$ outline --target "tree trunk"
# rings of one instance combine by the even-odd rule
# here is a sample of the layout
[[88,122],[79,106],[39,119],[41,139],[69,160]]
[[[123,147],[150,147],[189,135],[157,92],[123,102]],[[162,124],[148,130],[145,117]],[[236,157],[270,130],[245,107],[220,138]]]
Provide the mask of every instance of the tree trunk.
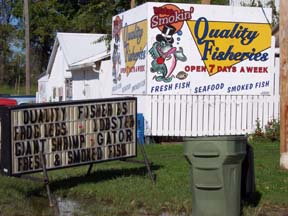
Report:
[[1,50],[1,46],[0,48],[0,84],[3,84],[4,72],[4,68],[5,68],[4,64],[5,64],[3,55],[3,51]]
[[25,62],[26,62],[25,66],[25,70],[26,86],[26,95],[29,95],[30,93],[30,37],[29,33],[30,29],[29,24],[29,9],[28,0],[24,0],[24,10],[25,28],[25,43],[26,55]]

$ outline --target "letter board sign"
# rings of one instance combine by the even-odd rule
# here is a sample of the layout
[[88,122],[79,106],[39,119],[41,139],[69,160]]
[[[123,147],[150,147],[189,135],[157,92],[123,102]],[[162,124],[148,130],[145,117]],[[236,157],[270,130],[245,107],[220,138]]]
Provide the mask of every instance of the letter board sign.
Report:
[[16,175],[35,172],[42,171],[42,166],[40,153],[43,152],[46,162],[46,170],[61,168],[127,158],[137,156],[136,141],[137,143],[136,124],[136,117],[137,103],[136,98],[112,98],[114,99],[94,100],[88,100],[68,102],[37,104],[1,108],[0,112],[1,116],[1,169],[3,174],[10,175]]

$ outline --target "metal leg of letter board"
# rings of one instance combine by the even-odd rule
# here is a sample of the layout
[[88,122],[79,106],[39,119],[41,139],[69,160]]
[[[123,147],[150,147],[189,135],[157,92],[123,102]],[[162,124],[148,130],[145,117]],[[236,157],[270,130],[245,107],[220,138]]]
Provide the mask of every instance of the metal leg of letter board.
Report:
[[[46,189],[49,201],[49,206],[51,207],[55,207],[55,214],[58,215],[59,215],[59,207],[56,200],[53,203],[53,199],[49,184],[49,180],[46,168],[46,161],[43,152],[41,152],[40,151],[39,156],[40,154],[41,164],[43,168],[43,179],[41,178],[36,177],[27,175],[23,176],[20,176],[21,178],[31,180],[31,181],[44,182]],[[55,204],[57,205],[54,205]]]
[[46,160],[44,155],[43,152],[40,152],[40,156],[42,164],[43,170],[44,179],[44,183],[46,187],[48,197],[49,201],[50,208],[51,207],[55,206],[54,205],[51,192],[49,184],[49,180],[46,168]]
[[[137,139],[137,145],[140,147],[142,155],[143,155],[144,161],[134,160],[136,159],[122,159],[121,161],[137,163],[145,164],[150,178],[153,184],[155,184],[155,177],[152,172],[151,169],[151,167],[152,163],[150,162],[149,161],[146,153],[144,148],[144,144],[143,142],[142,144],[140,139]],[[90,164],[86,175],[89,176],[91,172],[93,165],[94,164]]]
[[155,184],[155,177],[152,172],[151,167],[152,163],[149,162],[147,155],[144,148],[144,143],[141,143],[141,139],[138,139],[138,146],[140,146],[141,152],[143,156],[145,165],[146,165],[149,176],[153,184]]
[[86,176],[89,176],[91,172],[93,165],[93,164],[92,162],[89,166]]
[[137,146],[140,147],[141,152],[143,156],[144,161],[137,160],[133,159],[123,159],[122,161],[128,162],[139,163],[143,164],[144,163],[147,169],[148,173],[149,176],[153,184],[155,184],[155,175],[153,175],[151,168],[152,163],[150,162],[149,161],[146,153],[144,147],[144,143],[141,142],[141,139],[138,138],[137,141]]

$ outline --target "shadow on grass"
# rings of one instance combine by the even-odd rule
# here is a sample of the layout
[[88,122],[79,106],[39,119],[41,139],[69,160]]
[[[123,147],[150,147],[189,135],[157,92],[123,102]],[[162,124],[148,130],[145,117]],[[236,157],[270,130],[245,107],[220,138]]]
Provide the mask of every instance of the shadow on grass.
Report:
[[252,146],[251,145],[247,145],[246,151],[246,155],[244,159],[242,164],[241,183],[241,216],[244,215],[243,211],[245,207],[250,207],[254,208],[254,207],[258,206],[259,203],[261,199],[262,195],[256,188],[255,176],[254,155],[254,150]]
[[[139,167],[127,168],[110,168],[92,171],[88,176],[85,171],[80,174],[76,174],[71,176],[71,177],[53,180],[49,182],[52,194],[58,190],[63,190],[68,189],[80,184],[94,183],[101,182],[124,177],[137,176],[141,176],[147,178],[148,182],[150,180],[148,174],[147,167],[140,165]],[[39,184],[35,187],[31,187],[31,190],[23,189],[23,182],[25,186],[25,182],[21,181],[31,181],[26,183],[33,186],[33,182],[37,179],[27,178],[23,179],[18,182],[19,178],[11,181],[22,183],[18,186],[16,185],[17,192],[18,191],[26,197],[28,198],[28,204],[35,214],[42,215],[50,215],[49,212],[57,212],[53,215],[59,215],[59,204],[54,195],[52,195],[54,206],[52,209],[48,208],[49,202],[46,189],[44,185],[44,182]],[[157,170],[163,168],[159,164],[150,166],[152,173]],[[88,170],[88,166],[82,166],[83,170]],[[63,175],[64,177],[65,170],[63,169]]]
[[242,198],[243,207],[244,206],[254,207],[258,206],[259,203],[261,199],[262,195],[259,191],[257,191],[250,194],[250,195],[244,198]]
[[[122,177],[137,176],[147,176],[149,179],[149,175],[146,166],[138,166],[140,167],[128,168],[113,168],[97,170],[93,171],[87,176],[87,172],[83,172],[83,174],[75,176],[71,176],[67,178],[58,179],[54,180],[50,180],[49,184],[52,191],[56,191],[60,189],[68,189],[80,184],[95,183],[105,181]],[[38,177],[30,176],[28,175],[21,180],[30,181],[30,185],[33,181],[38,182],[38,186],[35,187],[30,190],[24,190],[22,186],[16,187],[18,191],[22,194],[27,197],[33,196],[38,197],[46,197],[46,189],[44,183],[44,178],[43,180],[43,184],[41,183],[42,179]],[[155,171],[162,168],[162,166],[154,164],[150,166],[153,176]],[[88,170],[89,165],[87,166],[82,166],[83,170]],[[63,169],[63,177],[64,175],[65,169]],[[17,178],[16,182],[21,178]],[[48,171],[48,176],[50,176],[49,173]]]
[[246,207],[254,207],[258,206],[262,196],[260,192],[256,189],[255,175],[254,158],[254,150],[252,146],[248,144],[247,143],[246,150],[246,154],[244,159],[242,163],[242,167],[241,172],[242,170],[241,177],[241,215],[243,215],[243,208]]
[[[92,172],[88,175],[84,172],[83,175],[71,177],[69,178],[51,181],[50,184],[53,192],[54,191],[60,189],[64,189],[71,188],[79,184],[94,183],[105,181],[122,177],[137,176],[145,176],[149,177],[148,172],[146,166],[140,166],[142,167],[126,168],[113,168],[105,170],[105,169],[101,170],[97,170]],[[150,167],[152,172],[161,168],[161,166],[157,165],[153,165]],[[88,166],[87,169],[88,171]]]

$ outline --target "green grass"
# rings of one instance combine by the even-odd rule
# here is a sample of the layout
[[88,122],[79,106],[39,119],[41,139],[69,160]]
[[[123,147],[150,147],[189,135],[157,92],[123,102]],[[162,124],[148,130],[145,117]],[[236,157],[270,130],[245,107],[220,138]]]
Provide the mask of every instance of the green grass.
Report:
[[[6,85],[1,85],[0,88],[0,94],[4,94],[17,95],[23,95],[27,94],[25,93],[26,91],[25,86],[21,86],[16,88],[17,87],[13,87]],[[30,94],[31,95],[35,95],[35,94],[37,90],[37,85],[31,85]]]
[[266,140],[262,139],[263,140],[256,141],[252,143],[254,149],[255,163],[256,180],[257,188],[261,193],[263,200],[270,203],[288,205],[288,195],[287,197],[288,189],[288,171],[279,168],[280,152],[279,142],[270,142]]
[[288,190],[288,171],[279,168],[280,152],[279,142],[272,142],[262,138],[251,141],[251,145],[253,148],[254,154],[256,189],[260,196],[260,202],[255,206],[251,207],[245,206],[244,211],[245,215],[264,215],[271,216],[276,215],[278,216],[287,214],[288,210],[288,198],[287,194]]
[[[146,151],[149,158],[153,163],[153,172],[157,177],[155,186],[152,184],[147,174],[145,165],[117,161],[98,164],[94,165],[90,176],[86,176],[88,166],[51,171],[48,173],[50,178],[53,195],[68,200],[76,201],[78,205],[73,211],[73,215],[124,215],[159,215],[162,213],[169,213],[172,215],[191,215],[192,207],[192,198],[190,187],[189,166],[183,155],[183,144],[174,144],[172,145],[146,145]],[[288,206],[287,186],[288,178],[287,171],[279,170],[279,143],[275,142],[259,141],[253,141],[252,145],[254,149],[255,163],[256,186],[260,199],[256,206],[244,206],[243,213],[247,215],[278,215],[275,209],[287,212],[285,206]],[[48,207],[48,201],[45,189],[42,184],[17,178],[0,176],[0,215],[54,215],[54,209]]]

